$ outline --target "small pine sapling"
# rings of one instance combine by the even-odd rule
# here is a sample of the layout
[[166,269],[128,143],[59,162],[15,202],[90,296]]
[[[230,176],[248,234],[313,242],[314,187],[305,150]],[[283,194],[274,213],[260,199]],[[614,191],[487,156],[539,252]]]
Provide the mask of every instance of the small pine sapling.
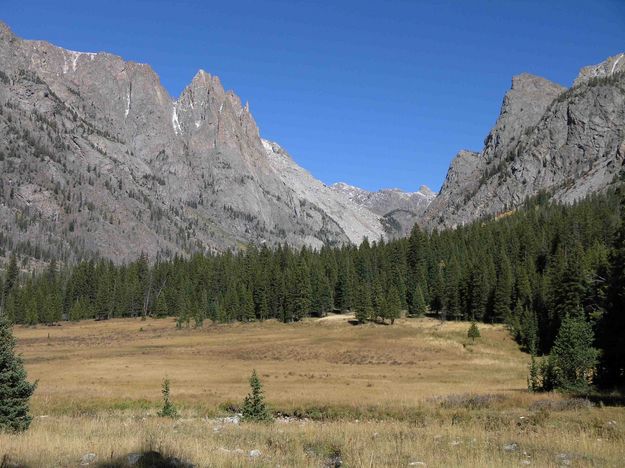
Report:
[[167,378],[162,382],[163,407],[159,412],[157,416],[163,417],[176,418],[178,415],[177,409],[170,399],[170,382]]
[[247,421],[262,422],[270,421],[272,418],[266,406],[261,383],[255,370],[254,370],[250,378],[250,382],[251,392],[246,396],[243,404],[242,413],[243,420]]
[[472,338],[471,339],[473,343],[477,337],[478,339],[480,336],[480,332],[475,321],[472,321],[469,329],[467,333],[468,338]]

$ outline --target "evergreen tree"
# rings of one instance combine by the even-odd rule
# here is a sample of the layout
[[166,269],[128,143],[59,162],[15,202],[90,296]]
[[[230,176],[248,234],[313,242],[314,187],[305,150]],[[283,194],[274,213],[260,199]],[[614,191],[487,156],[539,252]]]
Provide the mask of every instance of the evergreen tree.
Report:
[[271,415],[268,410],[265,403],[263,394],[262,385],[254,369],[249,381],[251,389],[250,393],[246,396],[243,404],[242,413],[243,419],[246,421],[261,422],[268,421],[272,419]]
[[537,392],[543,390],[543,387],[540,378],[540,367],[537,362],[534,352],[531,352],[531,358],[529,367],[528,384],[528,390],[531,392]]
[[337,307],[344,312],[351,309],[353,300],[354,276],[353,268],[349,256],[346,255],[340,270],[337,282],[335,298]]
[[0,431],[20,432],[28,429],[32,419],[29,413],[29,400],[36,387],[36,383],[32,384],[27,381],[27,376],[20,357],[15,354],[15,340],[12,333],[10,324],[4,315],[0,313]]
[[480,332],[475,321],[472,321],[469,329],[468,330],[467,335],[474,343],[475,339],[481,337]]
[[157,317],[165,317],[168,312],[168,307],[166,299],[166,293],[162,292],[158,294],[155,300],[154,311]]
[[6,298],[14,287],[17,285],[19,272],[16,255],[14,253],[10,258],[9,263],[7,267],[3,288],[3,297]]
[[384,318],[388,318],[392,325],[396,319],[400,317],[401,311],[401,302],[400,295],[398,289],[393,285],[389,290],[385,301],[386,309],[385,313],[383,316]]
[[323,272],[320,265],[313,267],[311,283],[312,288],[311,307],[311,312],[318,316],[323,317],[331,310],[333,305],[332,290],[327,277]]
[[239,320],[248,322],[253,321],[256,319],[253,297],[252,292],[246,287],[242,285],[239,289],[239,302],[240,306],[239,313]]
[[167,378],[163,380],[162,386],[163,408],[159,411],[158,415],[161,417],[177,418],[178,414],[177,409],[170,399],[170,382]]
[[380,318],[384,319],[386,315],[386,299],[380,282],[377,278],[374,282],[373,291],[372,304],[373,302],[373,310],[371,320],[376,321]]
[[502,244],[498,253],[498,262],[496,272],[496,282],[493,297],[493,305],[492,309],[491,320],[497,322],[505,322],[509,317],[511,313],[510,306],[512,297],[513,285],[513,281],[510,261],[507,253]]
[[457,320],[461,315],[460,281],[459,276],[459,269],[456,261],[452,260],[445,269],[444,305],[446,316]]
[[601,320],[598,341],[603,350],[598,367],[598,380],[600,385],[605,388],[616,388],[625,389],[625,184],[621,189],[620,212],[620,226],[616,235],[610,259],[610,280],[607,295],[607,307],[604,315]]
[[567,315],[563,321],[555,341],[550,355],[550,359],[556,372],[558,387],[566,390],[587,391],[597,362],[598,352],[593,346],[594,338],[594,333],[591,326],[581,313],[571,316]]
[[356,320],[360,323],[364,323],[372,316],[373,312],[373,308],[371,294],[369,286],[364,284],[360,286],[357,296],[357,301],[355,307],[355,316]]
[[421,286],[418,284],[413,292],[412,297],[411,314],[418,317],[425,315],[427,311],[427,307],[422,291]]
[[289,291],[287,309],[292,320],[299,320],[303,317],[309,314],[311,306],[311,293],[310,276],[305,262],[301,261],[298,266],[294,268],[289,277]]
[[487,298],[488,293],[484,273],[481,266],[481,263],[476,263],[472,268],[469,280],[469,305],[467,313],[468,316],[481,321],[484,317],[486,312]]

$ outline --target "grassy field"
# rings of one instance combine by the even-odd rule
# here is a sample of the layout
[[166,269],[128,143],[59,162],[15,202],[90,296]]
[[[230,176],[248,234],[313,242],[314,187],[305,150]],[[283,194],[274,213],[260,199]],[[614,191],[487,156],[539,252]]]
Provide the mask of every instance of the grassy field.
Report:
[[[393,326],[371,325],[351,326],[344,315],[286,325],[274,322],[206,326],[202,329],[176,329],[173,320],[114,320],[106,322],[83,322],[56,327],[16,328],[15,333],[31,379],[40,381],[31,406],[35,417],[31,429],[23,435],[0,435],[0,457],[30,466],[78,466],[84,453],[96,453],[94,465],[112,461],[123,465],[128,453],[152,449],[205,466],[332,466],[340,460],[344,466],[621,466],[625,457],[625,411],[622,407],[599,406],[557,395],[530,395],[526,390],[527,356],[520,352],[503,327],[480,325],[481,337],[473,345],[466,337],[468,323],[443,323],[429,319],[401,320]],[[260,374],[271,409],[285,416],[270,424],[233,424],[221,419],[245,397],[252,368]],[[172,398],[182,412],[180,420],[159,419],[160,385],[165,376],[171,380]],[[249,457],[251,450],[260,450],[259,457]]]

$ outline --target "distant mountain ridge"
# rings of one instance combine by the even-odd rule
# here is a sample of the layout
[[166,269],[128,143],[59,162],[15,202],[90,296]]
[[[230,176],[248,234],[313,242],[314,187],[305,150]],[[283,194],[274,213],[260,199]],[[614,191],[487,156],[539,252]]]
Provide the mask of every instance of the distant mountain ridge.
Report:
[[399,237],[407,235],[415,224],[419,222],[423,213],[434,198],[437,195],[426,186],[421,186],[417,192],[406,192],[396,188],[383,189],[373,192],[341,182],[337,182],[331,186],[334,191],[344,195],[354,202],[382,216],[387,228],[387,232],[392,236]]

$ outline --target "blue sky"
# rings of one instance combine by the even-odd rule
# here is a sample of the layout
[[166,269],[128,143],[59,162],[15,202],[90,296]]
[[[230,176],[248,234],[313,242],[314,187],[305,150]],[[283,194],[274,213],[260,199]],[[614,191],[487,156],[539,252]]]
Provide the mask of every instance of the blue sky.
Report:
[[391,186],[414,191],[423,183],[437,191],[444,179],[451,158],[462,148],[478,150],[497,116],[512,75],[528,71],[569,87],[581,66],[596,63],[625,49],[625,0],[585,1],[431,1],[234,1],[58,1],[0,0],[0,16],[21,38],[42,39],[73,50],[114,52],[130,60],[151,64],[172,96],[178,96],[199,68],[220,76],[223,84],[249,102],[263,137],[277,141],[303,166],[326,183],[345,181],[371,190]]

